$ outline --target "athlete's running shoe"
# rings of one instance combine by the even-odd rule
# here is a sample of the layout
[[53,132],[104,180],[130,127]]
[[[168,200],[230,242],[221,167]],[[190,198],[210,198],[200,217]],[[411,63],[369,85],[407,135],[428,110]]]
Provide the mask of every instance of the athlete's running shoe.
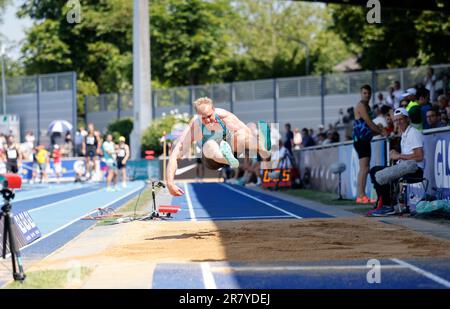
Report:
[[229,163],[230,167],[235,168],[239,167],[239,162],[234,156],[230,145],[226,141],[222,140],[220,144],[220,149],[222,154],[227,161]]
[[381,208],[373,212],[372,212],[371,216],[378,217],[383,217],[396,214],[394,207],[390,206],[382,206]]
[[357,197],[356,202],[358,204],[371,204],[376,202],[376,199],[370,199],[369,197],[365,196],[363,198],[359,197]]

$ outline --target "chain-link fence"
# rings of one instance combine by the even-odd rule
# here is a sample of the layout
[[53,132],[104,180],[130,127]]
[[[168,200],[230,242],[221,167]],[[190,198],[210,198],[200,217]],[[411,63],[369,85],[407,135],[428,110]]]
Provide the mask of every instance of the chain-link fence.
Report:
[[[260,107],[269,108],[268,101],[272,101],[271,106],[274,121],[289,121],[294,120],[300,123],[306,123],[311,122],[324,124],[329,122],[335,113],[340,109],[346,108],[355,104],[362,84],[372,85],[374,97],[377,92],[386,93],[395,81],[399,81],[403,89],[411,87],[423,82],[428,66],[419,67],[345,73],[328,74],[321,76],[311,76],[273,79],[184,87],[154,90],[152,98],[153,110],[153,117],[158,117],[170,107],[183,109],[192,112],[192,102],[197,98],[206,96],[211,98],[217,104],[225,103],[229,105],[231,110],[237,109],[244,113],[248,114],[252,112],[257,116]],[[97,97],[90,97],[86,99],[88,112],[105,112],[117,109],[120,96],[116,95],[105,94]],[[435,87],[437,91],[445,87],[442,81],[443,74],[450,75],[450,64],[430,66],[434,69],[437,80]],[[309,108],[311,113],[300,113],[295,107]],[[132,109],[132,100],[130,94],[123,95],[129,98],[128,108]],[[279,118],[278,115],[290,115],[290,119]],[[245,107],[248,102],[253,102],[252,106]],[[283,112],[283,108],[289,109]]]
[[[76,128],[77,117],[76,94],[76,74],[73,72],[63,72],[65,73],[48,74],[20,77],[14,77],[5,79],[6,97],[5,108],[1,107],[3,114],[17,115],[20,122],[20,138],[23,138],[26,131],[32,131],[37,138],[37,141],[45,143],[49,140],[47,129],[51,121],[56,120],[66,120],[73,124],[75,130]],[[0,87],[0,97],[3,97],[3,87]]]

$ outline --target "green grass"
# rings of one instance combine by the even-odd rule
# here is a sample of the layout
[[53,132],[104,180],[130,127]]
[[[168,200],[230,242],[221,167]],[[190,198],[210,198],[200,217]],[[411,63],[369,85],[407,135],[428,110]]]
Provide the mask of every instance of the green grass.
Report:
[[337,194],[323,192],[315,190],[307,189],[293,189],[285,191],[287,194],[298,197],[321,203],[327,205],[339,206],[343,209],[357,214],[365,216],[369,210],[373,209],[373,204],[358,204],[353,200],[343,199],[345,200],[337,200]]
[[[117,214],[121,214],[126,217],[127,216],[133,216],[136,207],[136,216],[139,217],[139,213],[142,213],[145,209],[149,207],[149,206],[152,201],[152,195],[151,188],[146,188],[137,196],[130,200],[126,203],[117,209],[115,213]],[[109,225],[117,222],[117,218],[105,218],[97,222],[97,225]],[[156,189],[156,194],[158,194],[159,189],[160,188]]]
[[[146,206],[150,203],[152,198],[151,193],[151,188],[145,188],[140,194],[140,198],[139,195],[135,197],[117,209],[116,213],[122,214],[126,214],[132,212],[134,212],[135,207],[136,207],[136,211],[140,211],[144,210]],[[137,206],[136,204],[137,201]]]
[[12,282],[7,285],[4,289],[59,289],[64,288],[68,286],[72,280],[80,280],[82,283],[86,277],[92,272],[92,269],[85,267],[75,269],[49,270],[36,271],[27,273],[26,274],[27,277],[23,283],[17,282]]
[[337,200],[337,194],[323,192],[315,190],[307,189],[291,189],[284,192],[288,194],[294,196],[299,197],[318,202],[323,204],[330,205],[359,206],[354,200],[343,199],[345,200]]

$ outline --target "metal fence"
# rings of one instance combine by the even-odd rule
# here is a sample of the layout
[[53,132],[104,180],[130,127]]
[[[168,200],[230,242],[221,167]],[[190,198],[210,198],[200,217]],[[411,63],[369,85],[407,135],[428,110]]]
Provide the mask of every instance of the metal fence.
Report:
[[65,73],[48,74],[20,77],[15,77],[6,79],[6,109],[4,112],[2,106],[2,113],[17,115],[20,120],[20,124],[21,138],[23,138],[26,131],[32,131],[39,142],[46,143],[49,139],[47,129],[51,121],[56,120],[66,120],[73,124],[75,131],[77,123],[76,86],[76,74],[73,72],[63,72]]
[[[386,94],[389,87],[398,80],[404,89],[422,82],[426,74],[427,66],[422,67],[405,68],[346,73],[328,74],[324,75],[237,82],[230,83],[160,89],[154,90],[152,95],[153,117],[158,117],[163,113],[174,108],[192,113],[192,102],[197,98],[205,96],[211,97],[216,104],[224,104],[239,115],[238,109],[250,119],[258,116],[261,108],[266,111],[269,107],[274,122],[293,121],[279,115],[289,115],[301,125],[309,126],[310,123],[328,123],[333,117],[337,118],[338,109],[350,107],[357,103],[360,87],[364,84],[372,85],[374,97],[378,91]],[[126,95],[127,99],[127,109],[132,109],[132,99],[130,95],[103,94],[97,97],[86,97],[87,113],[117,111],[117,118],[121,117],[117,107]],[[450,63],[441,65],[433,65],[437,77],[436,90],[443,86],[440,78],[444,72],[450,73]],[[91,120],[95,121],[95,115],[91,115]],[[249,116],[252,111],[253,115]]]

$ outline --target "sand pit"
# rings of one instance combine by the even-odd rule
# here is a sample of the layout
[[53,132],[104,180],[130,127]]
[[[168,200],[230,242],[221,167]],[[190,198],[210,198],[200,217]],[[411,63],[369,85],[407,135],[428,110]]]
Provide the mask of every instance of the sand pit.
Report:
[[[390,225],[364,218],[347,219],[281,220],[247,221],[191,222],[135,222],[120,226],[122,230],[111,243],[94,254],[71,257],[80,261],[94,260],[96,264],[104,262],[120,262],[125,263],[146,261],[150,263],[169,262],[234,261],[252,262],[275,261],[307,261],[349,259],[433,257],[450,257],[450,242],[426,236],[395,225]],[[46,264],[56,266],[58,255],[46,260]]]

